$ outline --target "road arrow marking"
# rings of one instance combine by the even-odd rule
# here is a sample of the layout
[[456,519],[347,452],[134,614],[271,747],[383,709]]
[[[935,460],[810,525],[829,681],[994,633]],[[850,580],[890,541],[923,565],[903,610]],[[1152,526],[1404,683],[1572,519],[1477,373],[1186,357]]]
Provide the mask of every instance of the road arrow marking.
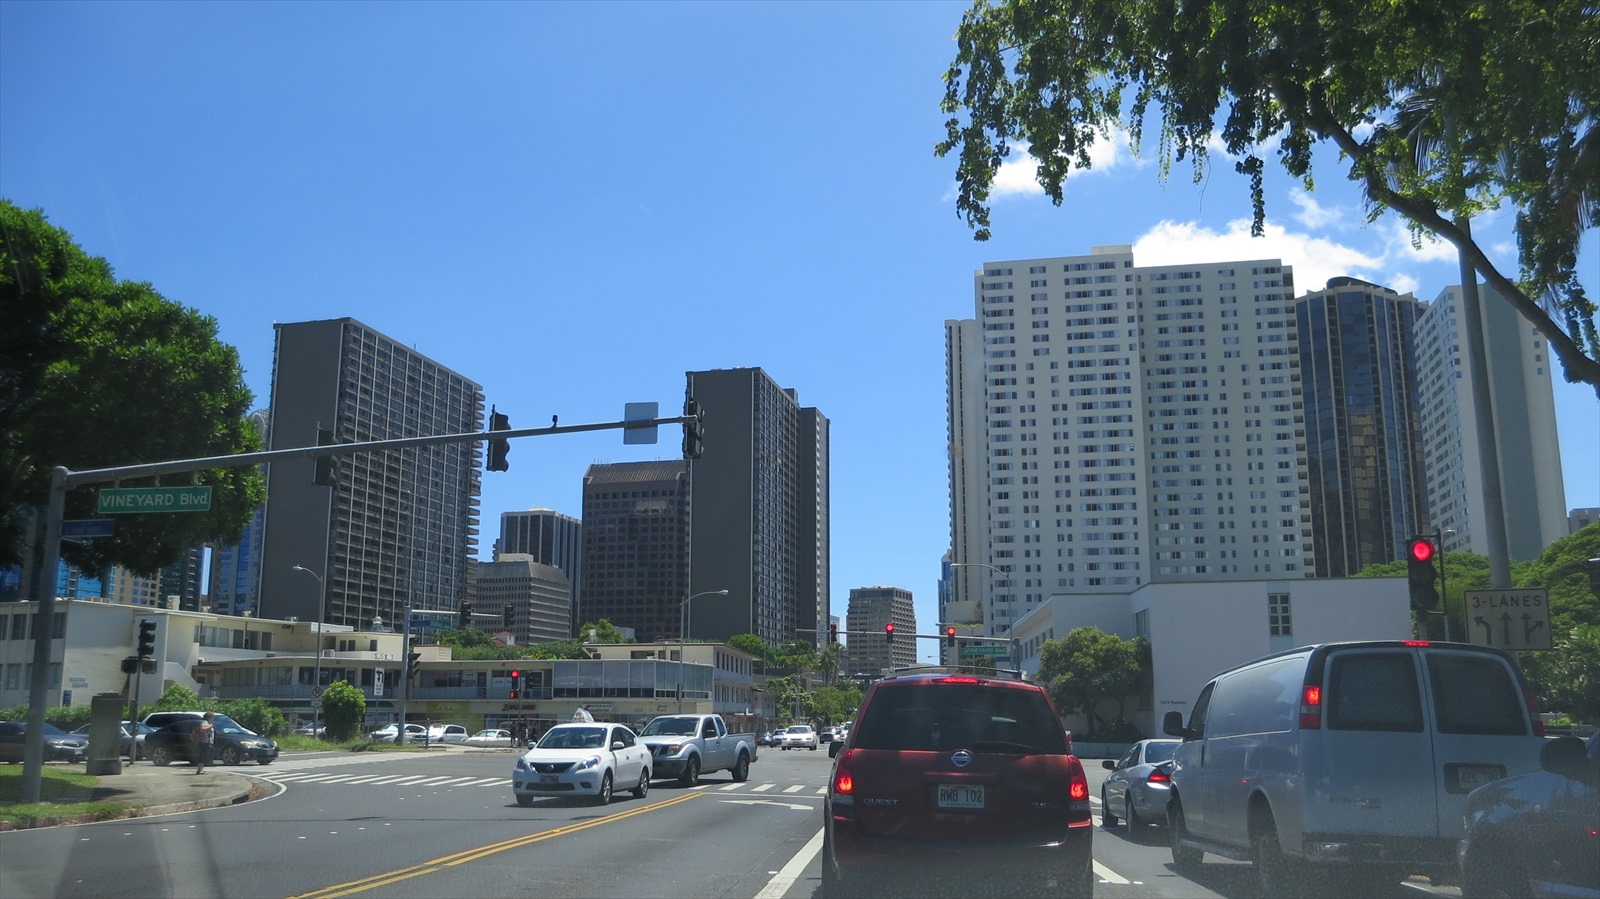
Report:
[[725,799],[720,801],[727,803],[751,805],[767,805],[781,807],[795,810],[812,811],[811,807],[807,805],[779,802],[763,799],[744,800],[742,799]]

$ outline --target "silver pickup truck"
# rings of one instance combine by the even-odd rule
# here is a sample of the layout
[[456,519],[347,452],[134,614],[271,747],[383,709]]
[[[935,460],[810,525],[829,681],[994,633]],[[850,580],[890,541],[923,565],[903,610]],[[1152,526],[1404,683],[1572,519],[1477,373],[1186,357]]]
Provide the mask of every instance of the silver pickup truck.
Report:
[[750,763],[757,759],[758,748],[755,734],[730,734],[721,715],[678,714],[655,717],[640,731],[640,741],[650,750],[652,777],[663,779],[676,778],[683,786],[695,786],[702,774],[723,770],[729,770],[734,781],[747,781]]

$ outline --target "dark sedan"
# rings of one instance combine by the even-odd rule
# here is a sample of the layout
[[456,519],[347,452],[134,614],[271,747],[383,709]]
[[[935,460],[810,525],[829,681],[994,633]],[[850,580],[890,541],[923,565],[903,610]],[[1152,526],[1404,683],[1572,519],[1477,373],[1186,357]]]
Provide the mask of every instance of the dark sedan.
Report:
[[[132,752],[136,760],[144,758],[144,737],[154,730],[143,723],[124,720],[120,724],[117,755],[128,756]],[[88,740],[91,725],[86,724],[71,732]]]
[[[215,736],[212,757],[214,763],[225,765],[237,765],[247,761],[255,761],[264,766],[277,759],[279,751],[275,741],[252,732],[223,715],[214,715]],[[194,754],[189,734],[202,724],[200,718],[178,720],[149,734],[145,737],[145,754],[156,765],[165,766],[175,762],[194,764]]]
[[[86,759],[88,742],[85,737],[65,732],[46,722],[43,726],[44,745],[43,756],[44,761],[59,760],[73,762],[82,762]],[[0,760],[14,764],[23,763],[27,730],[27,721],[0,722]]]
[[1463,897],[1600,897],[1600,735],[1599,731],[1584,743],[1570,736],[1552,740],[1544,745],[1539,756],[1542,770],[1499,780],[1477,788],[1467,798],[1464,819],[1466,834],[1459,847]]

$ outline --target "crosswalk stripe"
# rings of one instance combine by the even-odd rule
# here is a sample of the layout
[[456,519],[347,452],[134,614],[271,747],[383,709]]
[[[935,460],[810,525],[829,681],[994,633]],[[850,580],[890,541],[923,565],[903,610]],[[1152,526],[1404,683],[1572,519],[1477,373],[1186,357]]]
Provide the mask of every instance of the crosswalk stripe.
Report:
[[804,789],[804,785],[793,785],[784,789],[783,792],[792,794],[800,791]]
[[777,786],[775,783],[765,783],[753,788],[752,792],[764,792],[772,789]]
[[459,777],[431,785],[438,786],[462,785],[468,782],[475,781],[479,778],[473,777]]
[[391,784],[397,781],[408,779],[411,775],[388,775],[390,776],[381,777],[369,782],[369,784],[376,785],[384,785]]
[[726,785],[719,788],[719,791],[730,791],[739,789],[744,785],[739,783],[734,783]]

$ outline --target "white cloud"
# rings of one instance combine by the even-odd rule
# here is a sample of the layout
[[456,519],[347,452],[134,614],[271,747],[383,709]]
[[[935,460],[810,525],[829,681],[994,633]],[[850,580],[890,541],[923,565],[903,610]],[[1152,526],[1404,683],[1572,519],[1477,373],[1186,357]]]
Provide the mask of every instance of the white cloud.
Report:
[[1134,241],[1135,260],[1141,265],[1159,265],[1236,260],[1277,259],[1293,267],[1296,294],[1322,288],[1330,277],[1353,276],[1390,286],[1372,274],[1383,269],[1383,258],[1323,237],[1291,232],[1268,223],[1263,237],[1251,237],[1249,220],[1238,219],[1228,223],[1225,230],[1219,232],[1193,223],[1163,221]]
[[[1013,146],[1011,155],[1002,164],[995,178],[992,195],[996,198],[1009,196],[1030,195],[1044,196],[1044,190],[1037,182],[1038,162],[1028,153],[1029,147],[1026,143]],[[1131,152],[1128,132],[1113,127],[1109,138],[1097,136],[1089,151],[1090,166],[1089,170],[1074,170],[1069,174],[1067,184],[1073,179],[1132,165],[1139,166],[1142,162]]]

